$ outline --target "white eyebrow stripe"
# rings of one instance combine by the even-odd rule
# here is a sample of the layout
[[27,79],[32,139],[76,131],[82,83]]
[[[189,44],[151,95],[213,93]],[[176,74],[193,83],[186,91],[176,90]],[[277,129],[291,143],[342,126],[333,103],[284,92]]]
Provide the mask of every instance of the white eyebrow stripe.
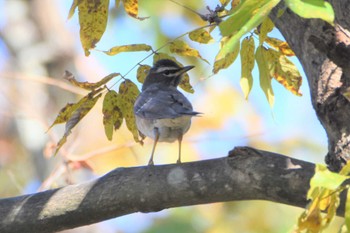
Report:
[[179,69],[180,68],[172,67],[160,67],[158,68],[157,68],[156,72],[160,73],[161,72],[166,71],[164,70],[174,71]]

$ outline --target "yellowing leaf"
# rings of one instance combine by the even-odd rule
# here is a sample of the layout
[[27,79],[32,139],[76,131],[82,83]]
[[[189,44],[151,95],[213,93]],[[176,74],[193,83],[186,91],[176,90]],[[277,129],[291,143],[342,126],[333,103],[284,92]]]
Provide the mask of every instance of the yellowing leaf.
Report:
[[267,34],[272,31],[273,27],[274,29],[274,24],[270,18],[268,17],[266,17],[264,21],[262,23],[260,28],[259,39],[259,45],[262,45],[266,39],[267,38]]
[[125,80],[125,81],[121,83],[119,87],[120,101],[121,111],[125,119],[127,127],[132,134],[135,141],[138,142],[142,143],[139,139],[139,135],[138,130],[136,126],[135,115],[134,117],[133,107],[136,99],[139,94],[139,91],[137,87],[133,82],[128,79]]
[[272,47],[280,51],[283,55],[290,56],[295,56],[295,55],[293,51],[289,46],[287,42],[280,40],[276,38],[267,37],[264,41]]
[[170,52],[175,53],[179,55],[184,56],[197,57],[201,59],[209,64],[209,63],[206,59],[202,58],[198,51],[198,50],[191,48],[188,44],[183,41],[179,40],[175,40],[174,42],[170,43],[169,47],[170,51]]
[[272,64],[271,75],[281,84],[288,90],[292,92],[294,94],[298,96],[299,96],[303,95],[299,92],[300,87],[302,83],[302,78],[297,68],[296,67],[287,57],[283,55],[279,52],[272,49],[271,49],[266,50],[266,51],[269,63]]
[[[70,117],[66,120],[66,124],[64,136],[60,139],[56,147],[55,156],[59,150],[63,145],[66,141],[68,136],[70,135],[71,131],[77,124],[93,107],[102,94],[101,93],[94,97],[95,92],[90,92],[88,95],[83,98],[77,103],[69,106],[69,110],[65,110],[65,114]],[[56,121],[55,121],[50,128],[54,125]]]
[[80,39],[86,56],[89,56],[90,53],[89,50],[95,47],[100,40],[105,31],[107,23],[108,18],[108,14],[109,0],[86,0],[82,1],[78,1],[79,18],[80,30]]
[[350,87],[348,87],[340,93],[343,95],[349,102],[350,100]]
[[206,44],[213,42],[214,40],[208,31],[203,28],[202,28],[195,30],[189,33],[189,38],[193,41]]
[[254,39],[251,35],[250,37],[246,37],[242,42],[241,51],[240,50],[241,62],[241,74],[240,85],[243,91],[245,98],[247,99],[252,87],[253,83],[253,78],[251,73],[254,67],[255,62],[254,53],[255,48]]
[[230,17],[226,20],[220,23],[219,27],[220,31],[223,36],[228,36],[233,35],[239,32],[243,35],[259,25],[268,15],[275,5],[276,6],[281,0],[249,0],[241,3]]
[[271,107],[274,105],[274,95],[271,83],[271,75],[270,77],[271,64],[268,63],[268,60],[265,47],[259,46],[257,49],[255,54],[255,58],[257,62],[259,70],[260,81],[260,85],[265,94],[266,97]]
[[334,11],[330,3],[323,0],[285,0],[285,2],[286,6],[292,10],[292,11],[298,15],[303,18],[319,18],[333,25],[335,16]]
[[225,5],[224,6],[228,4],[230,1],[231,0],[220,0],[221,5]]
[[73,0],[73,2],[69,11],[68,17],[66,18],[70,19],[74,14],[75,10],[78,5],[79,0]]
[[110,55],[114,55],[118,54],[122,52],[129,52],[144,51],[148,51],[152,50],[152,47],[148,45],[144,44],[129,44],[131,45],[127,45],[117,46],[113,47],[107,51],[103,51],[105,54]]
[[240,45],[239,40],[241,36],[241,34],[237,33],[237,34],[231,37],[224,37],[221,41],[221,48],[218,54],[216,55],[214,64],[213,71],[214,74],[218,72],[219,70],[224,69],[228,67],[234,62],[237,57],[240,50]]
[[239,0],[232,0],[231,3],[231,10],[229,11],[231,11],[237,8],[237,6],[242,2]]
[[319,208],[319,202],[317,201],[315,201],[311,203],[311,204],[307,211],[306,211],[299,217],[298,224],[298,228],[297,232],[301,232],[303,230],[310,230],[310,232],[320,232],[320,231],[322,227],[322,219],[321,212]]
[[150,69],[151,69],[151,67],[147,65],[140,65],[137,70],[137,80],[141,83],[143,83],[145,79],[148,74]]
[[[194,93],[194,90],[189,81],[189,76],[186,72],[183,76],[179,85],[179,87],[185,91],[190,93]],[[164,53],[156,53],[153,57],[153,63],[155,64],[158,60],[165,59],[169,59],[175,62],[181,67],[183,67],[183,65],[175,59],[175,58]]]
[[103,122],[105,130],[106,137],[110,140],[112,140],[114,130],[115,130],[119,129],[123,121],[123,115],[121,109],[120,110],[121,104],[121,96],[116,92],[112,90],[112,91],[107,92],[107,93],[104,98],[102,111],[103,113]]
[[73,75],[73,74],[68,71],[65,71],[64,78],[68,80],[69,82],[75,86],[83,88],[89,90],[93,90],[102,86],[109,82],[109,81],[115,77],[121,75],[118,73],[113,73],[103,78],[103,79],[98,82],[94,83],[85,82],[81,82],[77,81]]
[[138,15],[138,0],[123,0],[124,8],[127,13],[131,16],[135,18],[139,18],[137,17]]

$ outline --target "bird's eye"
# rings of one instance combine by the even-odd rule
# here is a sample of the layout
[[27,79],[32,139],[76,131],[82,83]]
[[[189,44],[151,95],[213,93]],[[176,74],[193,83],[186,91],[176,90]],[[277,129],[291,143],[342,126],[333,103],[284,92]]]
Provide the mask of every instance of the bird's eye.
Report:
[[170,75],[170,71],[169,70],[165,70],[164,73],[164,75]]

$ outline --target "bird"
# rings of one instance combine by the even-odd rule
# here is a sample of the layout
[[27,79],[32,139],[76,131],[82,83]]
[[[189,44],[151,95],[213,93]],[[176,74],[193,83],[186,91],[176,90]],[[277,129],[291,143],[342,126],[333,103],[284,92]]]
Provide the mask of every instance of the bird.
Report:
[[188,66],[180,67],[175,61],[168,59],[159,59],[150,69],[146,77],[142,86],[141,91],[134,104],[134,113],[138,130],[142,135],[153,139],[154,141],[150,159],[148,165],[154,165],[153,159],[156,146],[158,142],[171,142],[178,141],[178,158],[177,163],[181,163],[181,145],[183,136],[189,129],[191,125],[191,118],[201,113],[194,111],[191,103],[177,88],[184,74],[195,67],[193,66]]

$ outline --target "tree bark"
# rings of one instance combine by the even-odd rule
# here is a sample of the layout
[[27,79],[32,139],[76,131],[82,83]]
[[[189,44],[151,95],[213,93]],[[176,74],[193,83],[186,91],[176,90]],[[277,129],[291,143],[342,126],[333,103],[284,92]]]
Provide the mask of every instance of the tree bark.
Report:
[[[60,188],[34,194],[0,200],[0,232],[24,232],[28,233],[53,232],[85,225],[136,212],[153,212],[162,210],[167,208],[210,203],[243,200],[266,200],[301,207],[305,207],[307,203],[306,196],[309,186],[309,182],[314,173],[314,164],[273,153],[246,147],[239,147],[230,152],[228,157],[189,163],[115,169],[101,178],[84,183]],[[344,208],[337,214],[344,215]]]
[[279,4],[277,8],[273,10],[271,16],[276,26],[283,35],[295,53],[301,63],[306,74],[309,85],[313,106],[320,121],[326,131],[328,138],[328,153],[326,156],[326,162],[331,170],[335,171],[339,171],[346,161],[350,159],[350,102],[343,96],[350,84],[350,34],[348,30],[350,29],[350,19],[348,15],[350,11],[350,1],[346,0],[329,0],[335,11],[335,25],[333,26],[321,20],[315,19],[304,19],[292,13],[288,8],[281,17],[277,17],[278,9],[283,8],[283,3]]

